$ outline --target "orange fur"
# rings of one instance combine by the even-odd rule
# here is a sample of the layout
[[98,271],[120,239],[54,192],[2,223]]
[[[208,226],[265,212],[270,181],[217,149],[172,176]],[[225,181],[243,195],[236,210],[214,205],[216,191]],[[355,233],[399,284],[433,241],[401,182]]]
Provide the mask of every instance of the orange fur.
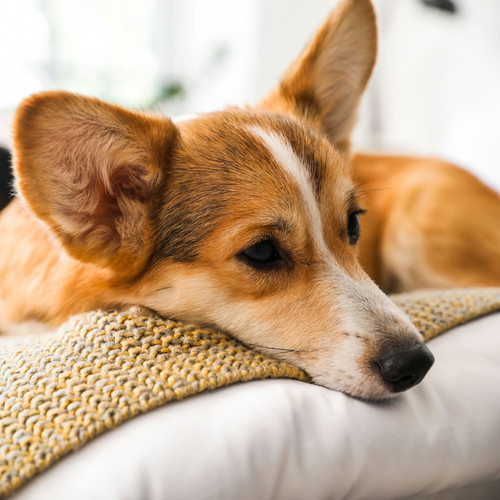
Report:
[[[14,132],[14,143],[16,155],[15,168],[18,189],[31,211],[48,226],[70,255],[79,260],[114,268],[121,274],[134,276],[143,269],[152,251],[152,233],[154,229],[154,208],[151,203],[156,191],[162,188],[164,172],[162,167],[169,162],[169,153],[176,140],[176,128],[170,120],[144,116],[97,100],[61,92],[48,92],[27,98],[17,111]],[[33,182],[41,178],[45,182]]]
[[[370,0],[342,0],[287,72],[277,89],[254,108],[213,113],[175,124],[166,118],[131,112],[94,99],[57,91],[29,97],[20,107],[15,122],[15,168],[19,197],[0,217],[0,317],[7,321],[39,320],[56,325],[72,314],[96,308],[142,306],[176,318],[224,329],[244,342],[292,362],[309,372],[315,382],[362,398],[381,399],[418,382],[433,362],[417,331],[367,275],[387,291],[404,291],[422,287],[500,284],[497,265],[500,243],[494,222],[500,215],[500,198],[471,175],[451,165],[436,161],[391,157],[353,156],[351,169],[349,138],[359,101],[372,70],[376,54],[376,24]],[[418,351],[425,367],[410,383],[386,380],[380,360],[395,353],[404,357]],[[271,242],[277,255],[271,267],[257,267],[245,253],[261,241]],[[362,205],[369,209],[358,248],[349,239],[349,221]]]
[[400,292],[426,288],[442,288],[480,286],[500,286],[500,232],[497,228],[500,217],[500,196],[468,172],[456,166],[439,160],[388,156],[356,155],[353,159],[353,176],[366,192],[362,203],[368,210],[363,223],[363,232],[359,246],[361,263],[368,273],[387,293]]
[[348,154],[350,147],[350,134],[355,122],[358,101],[370,77],[375,61],[377,49],[377,34],[374,11],[370,1],[364,1],[340,2],[334,15],[330,15],[305,48],[299,58],[290,65],[276,90],[260,104],[263,108],[298,115],[312,125],[320,129],[333,140],[338,150]]

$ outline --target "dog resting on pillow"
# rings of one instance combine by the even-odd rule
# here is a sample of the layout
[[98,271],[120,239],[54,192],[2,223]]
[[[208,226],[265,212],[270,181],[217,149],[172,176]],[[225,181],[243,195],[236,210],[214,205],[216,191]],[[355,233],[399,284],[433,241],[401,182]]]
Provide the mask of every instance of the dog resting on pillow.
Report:
[[[341,0],[275,89],[257,107],[204,114],[177,124],[165,117],[129,111],[96,99],[63,92],[46,92],[29,97],[19,106],[14,124],[15,172],[18,196],[0,216],[0,318],[12,324],[33,320],[55,326],[74,314],[92,310],[141,306],[166,316],[224,330],[245,343],[304,369],[315,383],[362,398],[386,399],[419,383],[433,363],[433,356],[410,321],[383,293],[423,288],[500,285],[500,233],[494,230],[500,217],[500,197],[462,169],[439,162],[405,158],[350,155],[349,138],[357,107],[374,65],[377,41],[375,16],[370,0]],[[363,218],[363,234],[360,238],[360,216],[368,209]]]

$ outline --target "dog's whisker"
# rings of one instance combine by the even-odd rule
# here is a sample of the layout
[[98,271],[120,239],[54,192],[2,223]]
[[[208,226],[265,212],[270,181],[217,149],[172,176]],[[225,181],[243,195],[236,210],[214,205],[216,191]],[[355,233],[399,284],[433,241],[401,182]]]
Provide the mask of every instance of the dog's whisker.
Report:
[[263,346],[259,344],[254,344],[250,343],[246,345],[248,345],[252,347],[259,347],[257,348],[272,350],[286,352],[309,352],[313,350],[307,349],[295,349],[283,348],[277,347]]
[[164,290],[170,289],[173,287],[171,286],[166,286],[158,289],[156,289],[156,293],[157,292]]

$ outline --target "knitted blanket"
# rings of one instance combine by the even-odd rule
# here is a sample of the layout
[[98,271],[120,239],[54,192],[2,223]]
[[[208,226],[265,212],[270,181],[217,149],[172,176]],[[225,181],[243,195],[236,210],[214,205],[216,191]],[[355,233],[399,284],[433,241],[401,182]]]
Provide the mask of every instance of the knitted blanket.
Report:
[[[138,317],[125,313],[109,313],[98,311],[76,317],[56,334],[27,342],[20,342],[0,349],[0,496],[4,497],[68,453],[76,450],[89,440],[131,418],[173,400],[178,400],[203,391],[249,380],[282,377],[308,381],[308,376],[298,368],[249,349],[228,335],[182,324],[158,317]],[[456,325],[500,308],[500,288],[424,292],[394,296],[393,300],[405,311],[427,340]]]

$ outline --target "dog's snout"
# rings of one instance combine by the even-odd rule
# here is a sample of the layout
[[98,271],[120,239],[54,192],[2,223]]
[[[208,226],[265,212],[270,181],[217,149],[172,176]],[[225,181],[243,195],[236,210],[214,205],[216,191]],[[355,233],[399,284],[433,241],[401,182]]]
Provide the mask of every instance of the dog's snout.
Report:
[[379,358],[375,361],[380,370],[382,377],[393,393],[404,391],[418,384],[424,377],[434,362],[434,357],[425,344],[420,344],[409,349],[393,351]]

